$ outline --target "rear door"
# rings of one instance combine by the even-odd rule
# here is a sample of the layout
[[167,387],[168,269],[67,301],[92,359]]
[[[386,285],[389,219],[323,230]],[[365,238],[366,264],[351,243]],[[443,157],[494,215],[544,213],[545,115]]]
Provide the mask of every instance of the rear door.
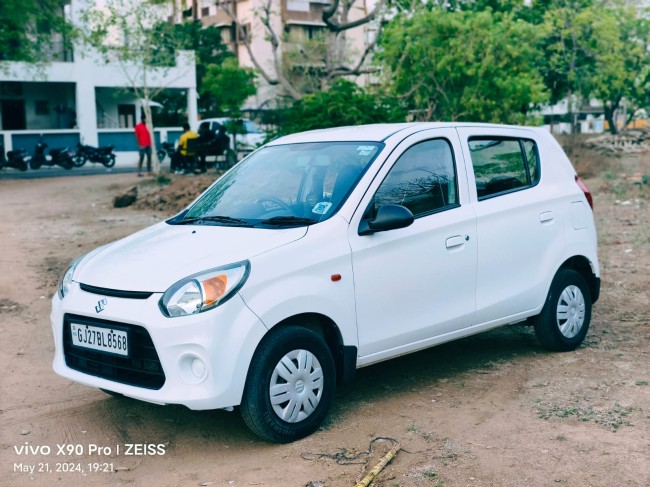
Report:
[[[351,221],[349,235],[354,273],[360,362],[370,362],[426,346],[428,340],[460,329],[474,322],[477,251],[475,214],[469,200],[465,173],[457,134],[454,129],[430,129],[406,138],[388,159],[373,181]],[[407,206],[415,216],[415,221],[409,227],[362,236],[357,233],[361,219],[371,217],[379,206],[392,203]]]
[[548,270],[554,268],[565,250],[564,219],[561,190],[554,175],[546,171],[541,158],[544,154],[542,143],[534,131],[523,129],[510,129],[483,127],[464,127],[458,129],[469,171],[468,178],[471,198],[476,209],[479,252],[476,297],[478,322],[484,323],[518,315],[537,307],[543,302],[548,286]]

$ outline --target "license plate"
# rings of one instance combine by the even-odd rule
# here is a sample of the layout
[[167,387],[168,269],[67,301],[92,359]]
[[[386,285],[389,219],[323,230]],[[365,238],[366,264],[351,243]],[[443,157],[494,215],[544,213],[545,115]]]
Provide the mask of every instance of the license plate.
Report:
[[104,328],[74,323],[70,324],[71,330],[72,344],[77,347],[96,350],[102,352],[124,356],[128,356],[128,335],[127,331],[113,328]]

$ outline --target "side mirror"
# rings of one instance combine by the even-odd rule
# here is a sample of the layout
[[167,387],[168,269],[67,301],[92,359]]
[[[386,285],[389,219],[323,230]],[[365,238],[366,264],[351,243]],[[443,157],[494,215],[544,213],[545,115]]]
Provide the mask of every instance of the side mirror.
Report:
[[414,222],[414,217],[410,210],[401,205],[391,204],[380,206],[374,219],[368,220],[362,220],[360,224],[358,234],[361,235],[368,235],[379,232],[403,228],[410,226]]

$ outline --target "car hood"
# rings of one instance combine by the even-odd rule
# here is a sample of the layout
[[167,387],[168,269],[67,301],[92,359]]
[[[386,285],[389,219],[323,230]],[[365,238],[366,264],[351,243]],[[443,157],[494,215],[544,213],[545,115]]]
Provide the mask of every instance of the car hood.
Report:
[[307,227],[284,229],[266,229],[194,225],[172,225],[160,223],[96,250],[81,260],[74,273],[73,281],[109,289],[131,291],[164,292],[171,285],[181,279],[195,273],[247,259],[302,238],[307,233]]

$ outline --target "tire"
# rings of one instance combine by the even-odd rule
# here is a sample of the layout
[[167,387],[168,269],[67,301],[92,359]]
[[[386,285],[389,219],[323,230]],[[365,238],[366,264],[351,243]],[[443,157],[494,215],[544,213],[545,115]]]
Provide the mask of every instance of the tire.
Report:
[[87,161],[87,159],[82,155],[76,154],[73,158],[73,163],[74,167],[80,167],[84,166]]
[[23,172],[27,171],[28,167],[28,165],[25,161],[21,161],[17,166],[17,169],[22,172]]
[[[272,332],[263,339],[251,362],[241,404],[241,413],[246,424],[254,433],[266,440],[279,443],[291,442],[307,436],[319,428],[328,414],[334,394],[336,377],[334,362],[329,348],[319,336],[308,329],[292,326],[288,326]],[[274,394],[273,401],[270,394]],[[297,408],[295,400],[299,403]]]
[[565,268],[559,270],[553,280],[544,306],[540,314],[533,319],[536,335],[544,347],[552,351],[568,351],[575,350],[583,341],[587,333],[590,324],[592,308],[591,292],[584,278],[574,270]]
[[29,164],[31,169],[36,170],[40,168],[41,166],[41,162],[36,159],[32,158]]
[[62,167],[67,170],[71,170],[74,166],[74,162],[73,162],[72,158],[66,158],[60,162],[61,167]]
[[114,153],[112,153],[107,155],[103,161],[103,165],[107,168],[111,168],[115,165],[116,161],[116,157]]
[[164,159],[165,159],[166,153],[164,150],[158,150],[157,153],[158,159],[160,163],[163,163]]

